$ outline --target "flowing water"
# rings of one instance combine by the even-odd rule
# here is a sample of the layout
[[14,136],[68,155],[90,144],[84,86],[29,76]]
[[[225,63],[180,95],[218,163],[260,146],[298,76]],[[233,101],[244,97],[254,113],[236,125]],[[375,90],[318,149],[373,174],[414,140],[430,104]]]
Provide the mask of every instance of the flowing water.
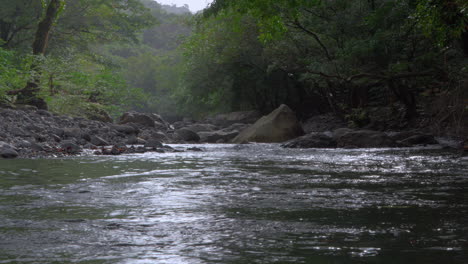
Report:
[[77,157],[62,159],[0,160],[0,263],[287,263],[334,263],[468,263],[468,159],[452,152],[434,149],[287,150],[271,144],[247,145],[201,145],[205,152],[155,153],[106,157],[99,156]]

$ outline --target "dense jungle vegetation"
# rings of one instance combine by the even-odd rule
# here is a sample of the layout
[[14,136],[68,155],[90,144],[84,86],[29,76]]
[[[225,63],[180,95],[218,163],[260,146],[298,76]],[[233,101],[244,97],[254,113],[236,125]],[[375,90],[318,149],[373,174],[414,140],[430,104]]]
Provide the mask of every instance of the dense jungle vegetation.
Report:
[[3,104],[28,103],[60,113],[90,116],[105,110],[115,115],[129,109],[159,112],[167,117],[184,116],[198,117],[212,113],[255,109],[268,112],[285,102],[302,118],[331,111],[356,126],[365,126],[376,112],[387,124],[389,119],[402,126],[416,122],[444,126],[449,123],[455,126],[463,121],[467,108],[468,3],[460,0],[216,0],[203,12],[191,14],[187,7],[163,6],[151,0],[67,0],[17,1],[1,0],[0,19],[0,97]]

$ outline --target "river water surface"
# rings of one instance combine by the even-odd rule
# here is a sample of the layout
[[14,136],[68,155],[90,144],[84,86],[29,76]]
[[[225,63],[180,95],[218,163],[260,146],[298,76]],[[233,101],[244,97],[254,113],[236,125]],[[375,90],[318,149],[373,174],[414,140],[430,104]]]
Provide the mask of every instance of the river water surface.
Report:
[[424,149],[290,150],[267,144],[246,145],[201,145],[203,152],[153,153],[106,157],[100,156],[76,157],[63,159],[0,160],[0,263],[243,263],[413,263],[468,263],[468,159],[455,153],[437,149]]

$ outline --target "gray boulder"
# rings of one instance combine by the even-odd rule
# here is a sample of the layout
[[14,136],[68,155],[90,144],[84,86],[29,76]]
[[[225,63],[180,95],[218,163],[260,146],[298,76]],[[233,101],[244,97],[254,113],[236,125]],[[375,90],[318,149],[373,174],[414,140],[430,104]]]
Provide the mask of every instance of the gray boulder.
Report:
[[154,127],[155,125],[154,120],[147,114],[135,112],[125,112],[120,118],[119,124],[135,123],[138,124],[148,127]]
[[129,125],[112,125],[111,127],[117,131],[126,134],[137,134],[139,133],[139,129],[133,126]]
[[125,144],[134,145],[144,145],[147,141],[134,135],[133,135],[129,137],[128,136],[127,142],[126,140]]
[[156,129],[165,130],[169,128],[169,127],[168,123],[162,119],[162,117],[156,114],[152,113],[127,112],[120,117],[119,125],[120,124],[124,124],[133,123],[141,125],[145,127],[158,128]]
[[231,141],[234,143],[261,142],[265,143],[282,142],[304,135],[304,132],[294,112],[287,106],[283,104],[278,108],[268,115],[261,118],[256,123],[242,131],[242,132]]
[[14,148],[14,147],[7,143],[2,141],[0,141],[0,157],[3,158],[8,159],[15,158],[19,155],[17,151]]
[[200,141],[200,136],[195,132],[189,129],[185,128],[182,128],[175,131],[174,135],[176,139],[191,142],[196,142]]
[[0,148],[0,157],[7,159],[10,159],[15,158],[19,155],[18,152],[13,149],[9,148]]
[[149,148],[159,148],[163,147],[163,145],[160,141],[153,139],[149,140],[144,144],[144,147]]
[[82,134],[82,132],[80,128],[72,127],[74,128],[66,128],[62,130],[64,130],[64,134],[63,134],[65,138],[80,138]]
[[336,148],[337,144],[337,142],[330,136],[325,133],[310,133],[308,134],[292,140],[282,145],[282,147],[289,148]]
[[206,132],[218,130],[216,129],[218,128],[214,125],[210,124],[193,124],[186,127],[184,127],[192,131],[197,133],[202,132]]

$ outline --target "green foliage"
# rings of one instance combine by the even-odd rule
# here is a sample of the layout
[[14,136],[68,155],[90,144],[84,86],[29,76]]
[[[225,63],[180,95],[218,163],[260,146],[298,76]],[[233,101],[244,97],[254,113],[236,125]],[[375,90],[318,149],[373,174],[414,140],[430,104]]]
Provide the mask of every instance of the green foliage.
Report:
[[370,121],[369,114],[366,109],[360,108],[353,108],[355,109],[351,109],[350,113],[345,116],[345,118],[348,122],[348,126],[352,128],[359,128],[364,127],[364,126],[369,124]]
[[5,100],[11,101],[12,99],[6,93],[10,90],[20,89],[25,85],[28,78],[30,74],[29,70],[29,66],[31,62],[31,57],[27,56],[20,56],[17,52],[3,49],[4,48],[0,48],[0,100],[4,101]]
[[[442,77],[449,72],[459,72],[460,63],[453,59],[447,61],[443,54],[449,50],[457,50],[457,46],[453,44],[466,28],[466,4],[460,0],[446,1],[377,0],[373,1],[351,0],[313,1],[291,0],[242,0],[236,1],[216,0],[198,21],[195,33],[185,45],[186,59],[184,79],[178,98],[187,97],[183,104],[203,112],[240,109],[250,107],[267,111],[281,103],[287,103],[297,110],[312,113],[331,110],[338,112],[360,106],[392,103],[393,96],[407,107],[409,112],[414,111],[417,95],[436,79],[441,82],[448,81]],[[354,112],[347,115],[359,126],[366,118],[360,114]],[[443,37],[444,46],[434,43],[434,37],[427,38],[429,31]],[[458,73],[457,77],[450,77],[451,81],[463,79]],[[358,95],[354,87],[361,87]],[[443,6],[449,2],[453,5]]]
[[435,39],[439,46],[444,47],[451,44],[455,40],[460,38],[463,33],[467,30],[468,22],[468,4],[466,1],[452,0],[448,1],[442,0],[425,0],[423,1],[418,1],[416,12],[414,18],[426,36]]
[[43,77],[41,89],[44,97],[46,97],[52,111],[74,115],[78,115],[88,112],[84,111],[94,105],[99,105],[113,115],[117,115],[127,110],[145,98],[144,92],[138,89],[129,89],[119,68],[103,64],[95,59],[94,57],[82,56],[56,57],[48,58],[42,67]]

